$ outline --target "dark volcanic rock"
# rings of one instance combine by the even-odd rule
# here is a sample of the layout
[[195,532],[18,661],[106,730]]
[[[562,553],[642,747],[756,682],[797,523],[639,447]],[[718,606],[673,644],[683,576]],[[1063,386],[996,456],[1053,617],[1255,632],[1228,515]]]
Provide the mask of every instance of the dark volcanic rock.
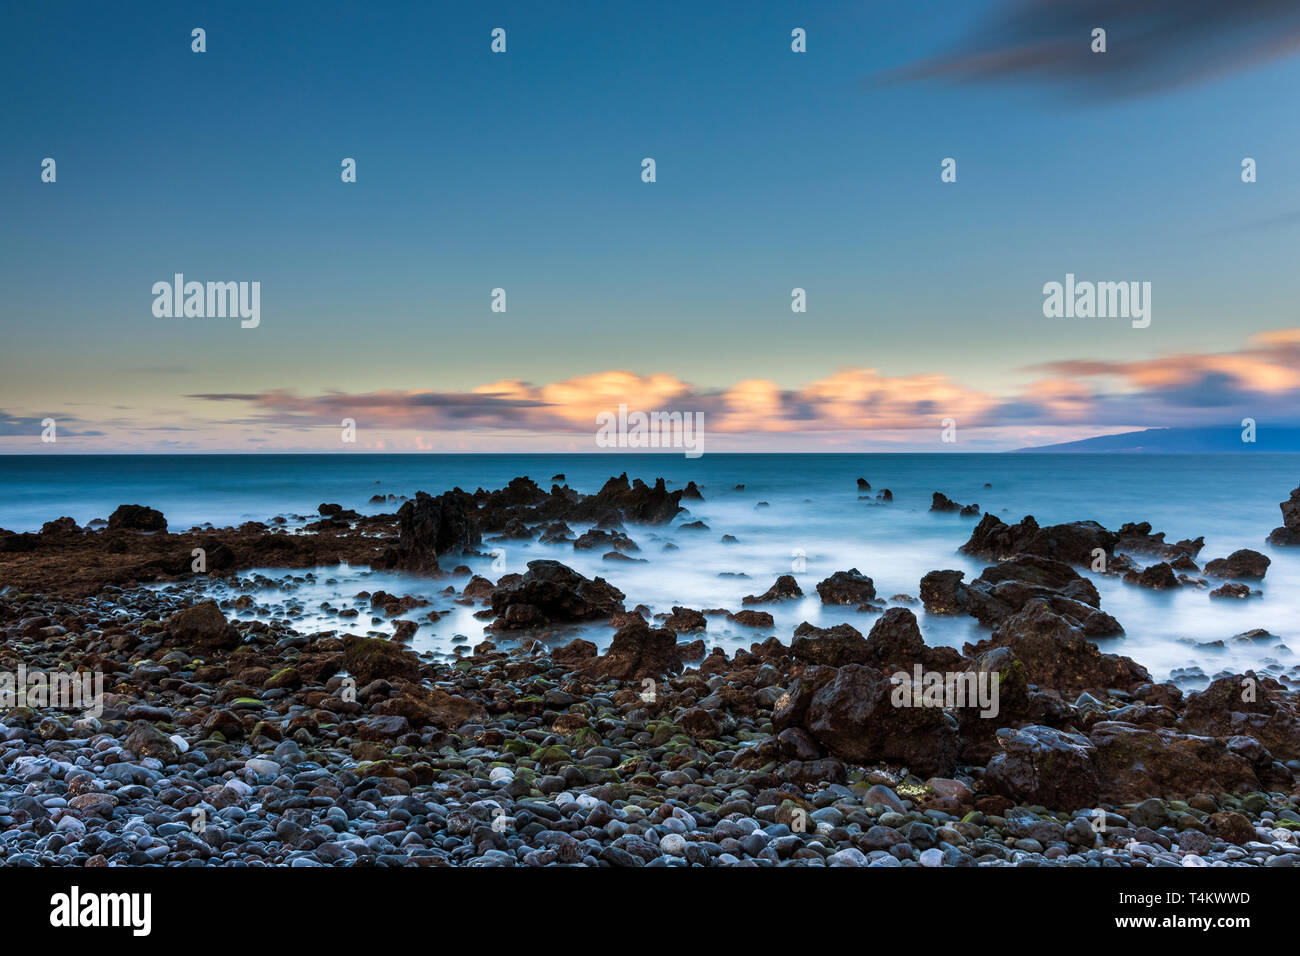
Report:
[[573,542],[574,550],[609,549],[625,553],[640,552],[639,546],[629,537],[625,533],[594,528],[584,533]]
[[1242,549],[1234,552],[1227,557],[1209,561],[1203,569],[1206,574],[1214,577],[1259,580],[1263,579],[1271,561],[1268,557],[1256,551],[1248,549]]
[[864,478],[859,477],[857,480],[857,489],[860,491],[867,491],[871,490],[871,484]]
[[585,500],[580,507],[575,508],[569,520],[584,520],[583,514],[591,513],[598,514],[610,508],[617,509],[628,522],[655,525],[668,523],[683,510],[679,504],[684,492],[680,490],[668,492],[663,478],[657,478],[653,487],[647,486],[639,477],[629,484],[628,475],[624,473],[619,476],[610,478],[597,494]]
[[497,629],[533,628],[555,623],[607,618],[623,610],[624,594],[600,577],[591,580],[564,565],[552,560],[529,561],[527,573],[505,586],[499,586],[491,595],[491,608],[497,619],[490,627]]
[[803,593],[793,575],[781,575],[768,590],[761,595],[747,595],[742,600],[742,604],[746,605],[777,602],[783,600],[801,598]]
[[318,513],[324,517],[348,520],[354,520],[360,518],[359,513],[351,509],[344,509],[341,504],[333,503],[321,503],[318,507]]
[[474,599],[489,599],[497,586],[490,580],[477,574],[468,581],[462,591],[462,597]]
[[551,655],[554,661],[564,664],[573,665],[587,662],[597,657],[597,648],[594,643],[580,638],[576,638],[567,644],[555,649]]
[[1215,599],[1245,599],[1251,597],[1253,593],[1248,585],[1235,582],[1228,582],[1209,592],[1209,597]]
[[1096,805],[1101,788],[1096,762],[1096,750],[1092,742],[1082,735],[1039,725],[1029,725],[1016,729],[1004,728],[997,731],[997,740],[1003,751],[989,762],[983,781],[986,788],[1020,803],[1033,804],[1062,809],[1077,809]]
[[707,626],[707,620],[704,614],[699,611],[679,606],[673,606],[671,614],[664,618],[663,623],[664,627],[668,628],[678,633],[684,633],[705,630]]
[[855,567],[847,571],[838,571],[815,586],[823,604],[832,605],[851,605],[856,606],[875,600],[876,592],[872,579],[862,574]]
[[859,631],[847,624],[840,624],[830,628],[818,628],[804,621],[795,630],[790,652],[796,659],[809,663],[838,667],[850,663],[867,663],[870,659],[867,642]]
[[567,524],[562,521],[555,521],[545,526],[542,530],[538,539],[539,543],[566,543],[572,540],[572,531]]
[[174,613],[163,625],[169,642],[187,649],[192,648],[196,651],[206,651],[230,649],[238,646],[241,640],[238,631],[227,622],[215,601],[209,600]]
[[1170,564],[1162,562],[1150,566],[1140,572],[1130,571],[1124,577],[1124,581],[1155,590],[1163,590],[1176,588],[1180,586],[1173,569]]
[[353,635],[343,635],[342,664],[355,679],[360,687],[374,680],[402,678],[416,681],[419,677],[420,662],[415,653],[391,641]]
[[925,775],[946,775],[956,766],[957,734],[954,724],[940,707],[902,706],[894,704],[896,686],[888,676],[869,666],[850,664],[838,669],[834,677],[817,689],[809,701],[806,722],[808,731],[837,759],[855,763],[893,761],[905,764],[914,772]]
[[968,696],[966,706],[956,709],[962,735],[963,758],[974,757],[979,763],[986,763],[992,755],[993,735],[998,728],[1028,722],[1031,709],[1031,690],[1025,667],[1010,648],[998,647],[978,656],[969,669],[992,692],[992,682],[996,680],[996,701],[990,701],[991,714],[979,702],[980,684],[975,687],[976,698],[973,703]]
[[398,545],[389,549],[373,563],[376,568],[427,572],[439,570],[437,557],[450,552],[467,550],[481,543],[481,533],[474,515],[472,502],[462,493],[452,491],[436,497],[418,491],[414,500],[407,501],[397,512],[400,529]]
[[934,492],[932,496],[932,504],[929,510],[939,512],[951,512],[960,511],[962,506],[949,498],[941,492]]
[[1096,645],[1088,641],[1083,630],[1055,611],[1046,600],[1037,599],[1031,601],[1018,613],[1004,620],[990,638],[963,649],[967,656],[983,653],[996,647],[1008,647],[1025,666],[1029,682],[1061,692],[1074,694],[1087,690],[1114,688],[1129,691],[1138,685],[1150,682],[1150,675],[1142,666],[1128,658],[1110,654],[1102,654]]
[[1066,563],[1033,555],[1021,555],[987,568],[966,588],[966,605],[969,613],[987,626],[994,626],[1023,609],[1031,600],[1046,600],[1056,613],[1066,616],[1089,636],[1098,637],[1123,633],[1116,619],[1099,610],[1100,598],[1095,586]]
[[109,516],[108,531],[120,530],[157,532],[167,530],[167,523],[162,513],[149,507],[133,504],[122,504]]
[[1300,545],[1300,486],[1291,491],[1289,498],[1279,504],[1283,517],[1283,526],[1273,530],[1268,537],[1268,543],[1278,546],[1293,546]]
[[1083,521],[1040,528],[1032,516],[1025,516],[1018,525],[1010,526],[992,514],[986,514],[972,533],[971,538],[958,550],[970,556],[1000,560],[1024,554],[1048,558],[1074,565],[1089,566],[1095,561],[1097,549],[1107,556],[1113,553],[1118,536],[1094,521]]
[[1224,742],[1210,737],[1187,735],[1168,729],[1155,729],[1114,721],[1101,721],[1089,728],[1089,737],[1096,750],[1096,761],[1102,784],[1101,799],[1113,802],[1132,802],[1155,796],[1183,798],[1202,792],[1222,792],[1246,789],[1258,790],[1259,783],[1249,763],[1241,757],[1229,751]]
[[866,644],[869,661],[892,669],[909,669],[915,662],[924,662],[929,650],[922,637],[915,615],[907,608],[894,607],[887,609],[874,624],[866,640]]
[[762,611],[742,610],[733,614],[729,612],[727,619],[743,626],[750,627],[765,627],[770,628],[774,626],[774,619],[770,613]]
[[43,524],[39,533],[43,537],[62,537],[82,534],[82,530],[76,523],[73,518],[65,516]]
[[148,721],[142,719],[133,721],[123,741],[129,749],[140,757],[151,757],[159,760],[165,764],[174,764],[180,755],[179,747],[167,736]]
[[0,529],[0,553],[29,553],[39,548],[42,542],[41,536],[33,533],[16,533]]
[[1031,601],[1046,600],[1058,614],[1063,614],[1091,637],[1104,637],[1124,632],[1118,621],[1100,610],[1101,598],[1095,586],[1066,563],[1030,554],[1023,554],[987,568],[966,589],[966,606],[971,616],[986,626],[993,626],[1021,610]]
[[1288,704],[1280,693],[1281,687],[1269,678],[1260,678],[1252,670],[1245,673],[1216,679],[1203,691],[1189,694],[1179,726],[1188,732],[1221,738],[1244,736],[1255,738],[1279,759],[1300,759],[1300,723],[1293,704]]
[[966,600],[966,589],[961,583],[965,573],[958,570],[937,570],[927,573],[920,581],[920,599],[928,613],[937,614],[956,614],[965,610]]
[[1126,523],[1119,529],[1116,550],[1131,554],[1139,554],[1152,555],[1167,559],[1173,559],[1180,556],[1195,557],[1204,545],[1203,536],[1193,540],[1183,540],[1173,544],[1165,543],[1164,532],[1152,533],[1152,527],[1148,521],[1139,523]]
[[606,654],[596,659],[586,672],[594,678],[627,681],[658,677],[679,673],[683,667],[678,652],[675,632],[665,628],[652,628],[644,622],[633,622],[617,631]]

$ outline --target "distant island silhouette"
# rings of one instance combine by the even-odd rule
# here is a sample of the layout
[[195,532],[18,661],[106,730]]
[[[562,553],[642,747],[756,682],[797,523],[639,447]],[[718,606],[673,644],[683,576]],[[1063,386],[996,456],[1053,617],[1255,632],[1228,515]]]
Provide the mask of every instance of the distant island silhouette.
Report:
[[1186,428],[1154,428],[1041,446],[1021,448],[1012,453],[1145,453],[1169,454],[1240,453],[1300,453],[1300,425],[1269,425],[1262,423],[1256,427],[1255,442],[1247,442],[1242,439],[1243,430],[1239,425]]

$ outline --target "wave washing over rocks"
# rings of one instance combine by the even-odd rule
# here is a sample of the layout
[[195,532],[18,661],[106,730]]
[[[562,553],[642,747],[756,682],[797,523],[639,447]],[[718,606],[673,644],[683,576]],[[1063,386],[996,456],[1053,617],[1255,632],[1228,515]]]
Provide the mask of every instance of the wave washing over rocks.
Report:
[[[969,615],[983,634],[960,649],[927,643],[906,594],[883,600],[867,572],[847,567],[815,584],[821,605],[872,614],[870,628],[804,623],[778,636],[771,611],[806,596],[794,575],[781,575],[734,605],[653,612],[604,578],[546,559],[493,580],[459,563],[500,541],[529,540],[600,552],[609,561],[672,562],[672,547],[644,555],[635,536],[667,526],[710,489],[630,481],[623,474],[592,495],[517,478],[498,491],[419,493],[393,513],[365,516],[331,503],[291,529],[260,523],[171,534],[161,512],[125,504],[93,530],[61,517],[33,534],[0,533],[0,615],[5,673],[102,673],[103,705],[82,716],[28,701],[0,717],[0,826],[9,865],[379,865],[1284,866],[1300,864],[1300,712],[1290,651],[1266,631],[1238,634],[1269,666],[1216,676],[1197,691],[1155,680],[1139,662],[1100,650],[1094,640],[1124,633],[1088,574],[1101,574],[1154,590],[1204,586],[1214,599],[1257,599],[1270,559],[1248,549],[1199,565],[1200,539],[1167,543],[1145,523],[1110,530],[1090,520],[1046,527],[983,515],[961,553],[990,562],[977,577],[939,567],[917,582],[927,616]],[[291,596],[272,610],[256,604],[268,568],[296,569],[293,581],[336,588],[339,565],[420,576],[439,585],[433,598],[366,591],[324,602],[336,626],[307,626],[307,609]],[[418,623],[469,612],[488,636],[445,655],[406,647]],[[1300,488],[1268,540],[1276,547],[1300,544]],[[762,638],[729,654],[709,638],[722,621]],[[996,700],[950,697],[961,686],[996,687]],[[979,513],[936,492],[934,510]],[[573,627],[607,630],[605,645],[574,634]],[[391,633],[362,631],[367,620],[395,622]]]

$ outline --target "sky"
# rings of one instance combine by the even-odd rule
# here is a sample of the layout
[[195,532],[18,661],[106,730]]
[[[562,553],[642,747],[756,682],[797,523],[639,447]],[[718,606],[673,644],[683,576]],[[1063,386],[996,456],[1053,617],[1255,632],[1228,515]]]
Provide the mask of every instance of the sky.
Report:
[[[1300,231],[1300,7],[1277,0],[1152,0],[1131,13],[1107,0],[837,2],[817,3],[313,4],[308,8],[244,2],[14,5],[0,44],[0,453],[203,451],[594,451],[595,415],[613,409],[702,411],[712,451],[996,451],[1154,426],[1300,422],[1300,273],[1294,258]],[[260,319],[156,316],[153,285],[180,272],[188,282],[259,282]],[[1150,319],[1044,316],[1045,283],[1079,281],[1150,283]],[[957,445],[940,447],[943,419],[956,422]],[[1093,28],[1106,29],[1106,53],[1091,52]],[[356,160],[356,182],[341,181],[343,158]],[[1242,182],[1243,158],[1255,159],[1257,181]],[[506,52],[491,51],[493,29],[505,29]],[[793,289],[805,289],[806,312],[791,311]],[[206,52],[192,51],[193,28],[205,29]],[[944,159],[956,160],[956,182],[941,181]],[[55,182],[41,181],[44,158],[56,160]],[[792,50],[793,29],[806,31],[806,53]],[[57,442],[42,442],[44,420],[56,421]],[[342,419],[355,421],[355,442],[343,441]],[[644,158],[655,159],[655,182],[642,179]]]

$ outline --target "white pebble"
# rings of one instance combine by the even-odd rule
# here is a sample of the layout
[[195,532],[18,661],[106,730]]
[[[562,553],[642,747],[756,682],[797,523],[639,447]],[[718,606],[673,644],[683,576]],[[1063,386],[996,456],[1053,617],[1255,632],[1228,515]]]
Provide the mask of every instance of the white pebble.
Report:
[[665,853],[672,856],[684,856],[687,846],[686,840],[681,835],[674,833],[668,833],[661,839],[660,844],[661,850]]

